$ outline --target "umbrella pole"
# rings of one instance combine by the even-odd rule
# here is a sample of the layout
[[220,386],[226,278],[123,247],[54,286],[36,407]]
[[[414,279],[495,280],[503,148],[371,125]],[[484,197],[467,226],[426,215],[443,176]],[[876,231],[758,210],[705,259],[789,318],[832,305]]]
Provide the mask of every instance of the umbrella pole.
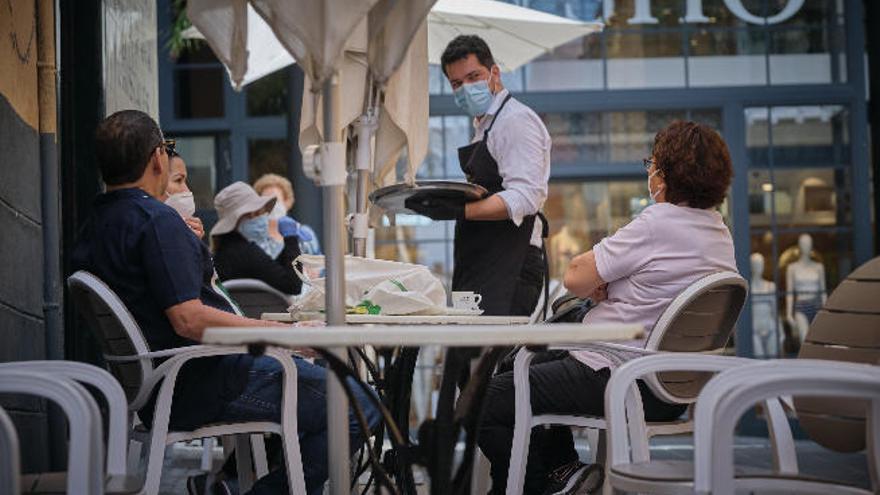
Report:
[[355,132],[357,136],[356,164],[357,172],[357,203],[353,223],[353,246],[355,256],[366,257],[367,241],[369,228],[368,203],[369,186],[372,179],[372,137],[377,125],[376,111],[371,106],[357,121],[355,125]]
[[[324,239],[325,251],[326,291],[325,297],[326,321],[329,326],[341,326],[345,324],[344,258],[346,235],[344,223],[345,213],[344,201],[345,191],[345,144],[337,141],[336,131],[339,110],[335,92],[338,81],[337,76],[329,77],[323,88],[323,121],[325,144],[322,170]],[[327,397],[329,489],[332,495],[349,494],[350,488],[348,401],[342,385],[336,374],[328,372],[327,387]],[[340,359],[347,360],[344,347],[328,349]]]

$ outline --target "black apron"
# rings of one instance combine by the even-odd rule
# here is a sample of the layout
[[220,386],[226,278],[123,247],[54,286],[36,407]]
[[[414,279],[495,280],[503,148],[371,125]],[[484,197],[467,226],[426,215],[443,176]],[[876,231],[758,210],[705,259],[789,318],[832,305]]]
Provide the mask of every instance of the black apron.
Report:
[[[528,215],[518,227],[509,219],[497,221],[479,221],[461,220],[456,222],[454,248],[454,268],[452,286],[452,291],[472,291],[482,295],[481,305],[485,315],[530,315],[538,301],[544,276],[546,261],[541,249],[531,246],[530,242],[537,215]],[[487,146],[489,134],[498,116],[512,96],[508,95],[502,103],[486,131],[482,140],[458,149],[459,163],[468,181],[485,187],[490,195],[504,190],[496,161],[491,155]],[[546,220],[542,216],[544,238],[548,229]]]

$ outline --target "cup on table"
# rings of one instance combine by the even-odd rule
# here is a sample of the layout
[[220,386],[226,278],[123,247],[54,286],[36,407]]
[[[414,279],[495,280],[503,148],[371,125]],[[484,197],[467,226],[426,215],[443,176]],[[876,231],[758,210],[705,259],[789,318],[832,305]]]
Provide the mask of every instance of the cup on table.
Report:
[[472,291],[452,291],[452,304],[453,308],[463,310],[469,310],[478,311],[482,297],[480,294],[476,294]]

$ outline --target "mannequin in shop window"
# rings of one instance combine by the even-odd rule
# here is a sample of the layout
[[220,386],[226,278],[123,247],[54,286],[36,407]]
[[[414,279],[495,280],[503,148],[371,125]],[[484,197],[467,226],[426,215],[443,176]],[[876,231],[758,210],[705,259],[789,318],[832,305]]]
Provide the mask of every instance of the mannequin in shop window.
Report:
[[750,285],[750,291],[752,299],[752,315],[753,349],[755,358],[762,358],[777,357],[782,335],[779,330],[776,292],[776,284],[763,278],[765,262],[763,255],[759,253],[753,253],[750,258],[751,271],[752,277]]
[[822,264],[811,259],[810,255],[812,251],[813,243],[811,236],[802,233],[798,241],[800,256],[797,261],[789,265],[786,271],[786,320],[797,334],[802,342],[813,319],[826,300],[825,272]]

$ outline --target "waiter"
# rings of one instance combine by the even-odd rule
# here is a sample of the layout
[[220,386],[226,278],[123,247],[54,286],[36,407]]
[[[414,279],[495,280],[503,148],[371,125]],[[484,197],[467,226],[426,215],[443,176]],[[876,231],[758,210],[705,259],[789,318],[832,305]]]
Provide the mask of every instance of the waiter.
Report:
[[475,35],[460,35],[448,44],[441,58],[441,65],[454,93],[456,105],[474,118],[475,136],[471,144],[458,149],[459,163],[468,181],[486,188],[490,195],[478,201],[466,203],[452,199],[414,195],[406,201],[407,208],[436,220],[456,220],[454,251],[454,268],[452,290],[457,291],[473,291],[482,295],[482,307],[487,315],[530,315],[537,304],[546,270],[543,240],[546,236],[547,224],[540,212],[547,195],[550,166],[551,139],[542,121],[535,112],[511,96],[501,83],[500,70],[484,40]]

